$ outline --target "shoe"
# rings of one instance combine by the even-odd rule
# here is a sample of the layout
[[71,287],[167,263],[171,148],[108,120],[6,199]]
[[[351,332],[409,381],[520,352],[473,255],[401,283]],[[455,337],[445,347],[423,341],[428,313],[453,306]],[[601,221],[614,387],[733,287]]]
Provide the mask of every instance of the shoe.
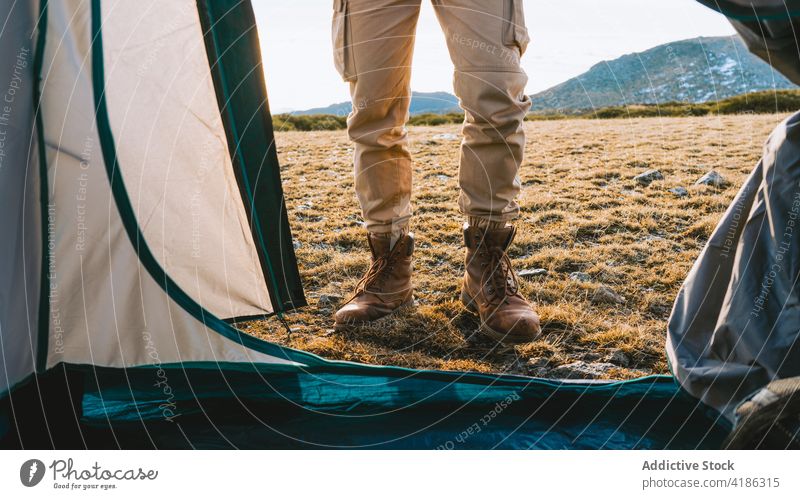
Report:
[[736,424],[734,429],[724,442],[723,449],[765,449],[796,450],[800,449],[800,377],[792,377],[773,381],[740,404],[736,410]]
[[486,229],[478,227],[465,227],[464,232],[466,255],[465,272],[461,295],[462,303],[471,311],[479,315],[481,324],[480,331],[492,340],[505,344],[518,344],[532,342],[542,334],[538,316],[525,298],[520,295],[516,276],[512,268],[511,262],[506,252],[514,238],[516,230],[511,226],[498,229]]
[[413,234],[403,235],[390,249],[390,237],[368,234],[368,240],[372,256],[372,263],[365,276],[357,283],[354,293],[335,314],[335,330],[340,331],[349,327],[367,324],[385,317],[412,302],[412,256],[414,248]]

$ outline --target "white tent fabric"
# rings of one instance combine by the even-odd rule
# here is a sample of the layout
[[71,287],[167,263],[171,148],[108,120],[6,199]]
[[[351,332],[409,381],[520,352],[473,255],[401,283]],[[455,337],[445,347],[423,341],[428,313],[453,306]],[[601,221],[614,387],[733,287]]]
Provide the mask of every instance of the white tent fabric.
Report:
[[237,317],[268,314],[272,311],[247,218],[233,173],[226,137],[216,100],[195,2],[190,0],[163,2],[149,0],[135,2],[103,1],[103,38],[106,72],[107,98],[112,130],[116,138],[123,178],[145,238],[167,273],[185,290],[218,317]]
[[[0,196],[10,204],[0,214],[3,235],[0,246],[0,394],[36,371],[41,372],[58,364],[127,367],[193,362],[295,363],[252,338],[244,338],[222,319],[268,315],[275,311],[232,162],[206,50],[197,4],[192,0],[130,2],[126,0],[61,0],[48,2],[43,12],[35,2],[0,10],[10,21],[2,34],[0,77],[13,78],[17,51],[28,48],[23,85],[17,91],[13,122],[2,145],[3,163],[0,172]],[[42,229],[38,147],[44,146],[47,172],[46,230]],[[119,197],[109,178],[109,164],[134,212],[124,221]],[[41,141],[34,124],[36,70],[39,71]],[[35,41],[45,39],[41,67],[34,67]],[[149,266],[141,261],[146,246],[156,262]],[[93,33],[93,15],[101,14],[100,33]],[[96,54],[102,54],[101,72],[94,74]],[[106,108],[96,113],[99,89]],[[46,324],[39,324],[40,304],[45,314]],[[46,294],[40,292],[40,278],[46,287]]]
[[[42,109],[48,155],[51,204],[56,209],[54,271],[51,278],[50,335],[47,368],[61,362],[119,367],[176,362],[203,361],[280,362],[275,357],[259,355],[211,331],[176,304],[141,266],[134,247],[126,234],[109,185],[95,119],[92,89],[90,3],[84,0],[66,0],[49,4],[47,42],[44,59]],[[211,312],[269,311],[250,302],[235,302],[236,297],[249,296],[245,288],[259,284],[260,291],[249,295],[266,296],[264,281],[253,279],[252,241],[243,237],[242,211],[230,207],[242,199],[225,178],[224,134],[214,125],[208,105],[217,102],[207,89],[209,76],[194,68],[198,81],[185,81],[184,88],[161,84],[136,86],[129,75],[117,67],[140,67],[150,54],[144,51],[135,59],[127,47],[141,46],[142,40],[128,41],[133,35],[123,27],[138,15],[146,26],[146,8],[120,0],[103,2],[103,39],[107,73],[116,75],[106,81],[105,91],[115,136],[122,180],[135,186],[129,195],[143,220],[145,239],[157,255],[165,255],[163,262],[181,287]],[[168,238],[185,236],[191,242],[191,225],[176,214],[187,212],[191,188],[210,195],[195,207],[216,237],[207,237],[209,249],[200,260],[191,258],[191,243],[178,244]],[[194,20],[176,18],[181,29],[169,32],[161,52],[167,63],[174,63],[176,52],[188,58],[201,47],[187,44],[186,39],[203,40],[195,9]],[[207,172],[210,181],[199,188],[195,181],[200,159],[188,152],[184,158],[170,158],[172,151],[202,151],[201,143],[215,141],[215,154],[209,156]],[[164,98],[177,99],[183,112],[157,109]],[[171,128],[155,129],[163,120],[184,119],[186,114],[194,122],[192,126],[170,122]],[[200,82],[205,100],[191,95]],[[231,275],[224,272],[227,265],[237,271]],[[201,122],[204,115],[210,123],[207,129]],[[164,71],[168,83],[174,71]],[[166,197],[179,205],[167,206]],[[179,34],[188,32],[194,36],[184,38]]]

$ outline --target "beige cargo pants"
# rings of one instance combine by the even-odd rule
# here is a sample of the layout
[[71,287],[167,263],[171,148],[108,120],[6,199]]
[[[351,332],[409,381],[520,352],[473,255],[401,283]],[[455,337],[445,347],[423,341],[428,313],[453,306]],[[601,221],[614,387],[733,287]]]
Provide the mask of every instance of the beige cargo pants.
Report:
[[[445,33],[450,55],[455,67],[454,90],[465,113],[459,175],[459,207],[466,216],[498,222],[514,219],[520,210],[515,200],[521,188],[518,171],[523,155],[525,138],[522,123],[531,101],[524,93],[527,77],[519,63],[529,40],[524,21],[522,0],[432,0],[440,25]],[[407,226],[412,212],[411,203],[412,171],[405,124],[409,118],[411,68],[416,26],[422,0],[335,0],[333,23],[334,60],[343,79],[350,83],[353,110],[348,119],[348,134],[354,145],[355,188],[368,230],[377,233],[399,232]]]

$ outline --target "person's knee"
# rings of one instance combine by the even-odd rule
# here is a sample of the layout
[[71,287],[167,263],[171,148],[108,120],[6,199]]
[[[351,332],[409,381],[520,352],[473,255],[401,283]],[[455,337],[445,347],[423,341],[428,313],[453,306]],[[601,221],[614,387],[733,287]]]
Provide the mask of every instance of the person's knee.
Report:
[[456,91],[466,114],[467,123],[483,125],[488,125],[495,128],[504,136],[515,132],[521,124],[531,105],[530,97],[525,94],[525,86],[527,82],[527,77],[524,72],[470,71],[470,72],[456,72],[455,83]]
[[389,96],[355,99],[353,103],[353,110],[348,119],[348,135],[354,143],[383,148],[391,148],[402,142],[406,136],[406,123],[410,101],[410,96]]

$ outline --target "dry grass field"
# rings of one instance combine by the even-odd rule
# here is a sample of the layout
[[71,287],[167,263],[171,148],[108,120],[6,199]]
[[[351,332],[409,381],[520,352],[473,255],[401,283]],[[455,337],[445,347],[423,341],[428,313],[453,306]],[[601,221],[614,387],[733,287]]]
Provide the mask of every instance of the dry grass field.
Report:
[[[475,335],[478,322],[458,301],[459,283],[463,270],[462,221],[456,206],[459,126],[417,127],[410,129],[411,149],[414,156],[416,257],[415,264],[415,307],[378,325],[344,333],[333,332],[331,317],[338,299],[345,298],[369,265],[369,254],[352,185],[351,147],[344,132],[282,132],[277,137],[289,213],[309,307],[286,316],[293,330],[290,336],[275,319],[240,325],[247,331],[265,339],[335,359],[433,369],[502,372],[547,377],[592,377],[622,379],[669,371],[664,353],[665,328],[675,294],[714,226],[759,157],[764,139],[784,115],[543,121],[526,123],[529,142],[520,174],[523,185],[517,240],[510,252],[516,271],[546,269],[545,273],[521,280],[523,293],[537,305],[545,334],[535,343],[510,348],[496,347]],[[731,182],[726,189],[693,184],[712,168]],[[663,178],[643,187],[632,178],[652,168],[661,171]],[[681,197],[669,190],[684,186],[689,194]]]

